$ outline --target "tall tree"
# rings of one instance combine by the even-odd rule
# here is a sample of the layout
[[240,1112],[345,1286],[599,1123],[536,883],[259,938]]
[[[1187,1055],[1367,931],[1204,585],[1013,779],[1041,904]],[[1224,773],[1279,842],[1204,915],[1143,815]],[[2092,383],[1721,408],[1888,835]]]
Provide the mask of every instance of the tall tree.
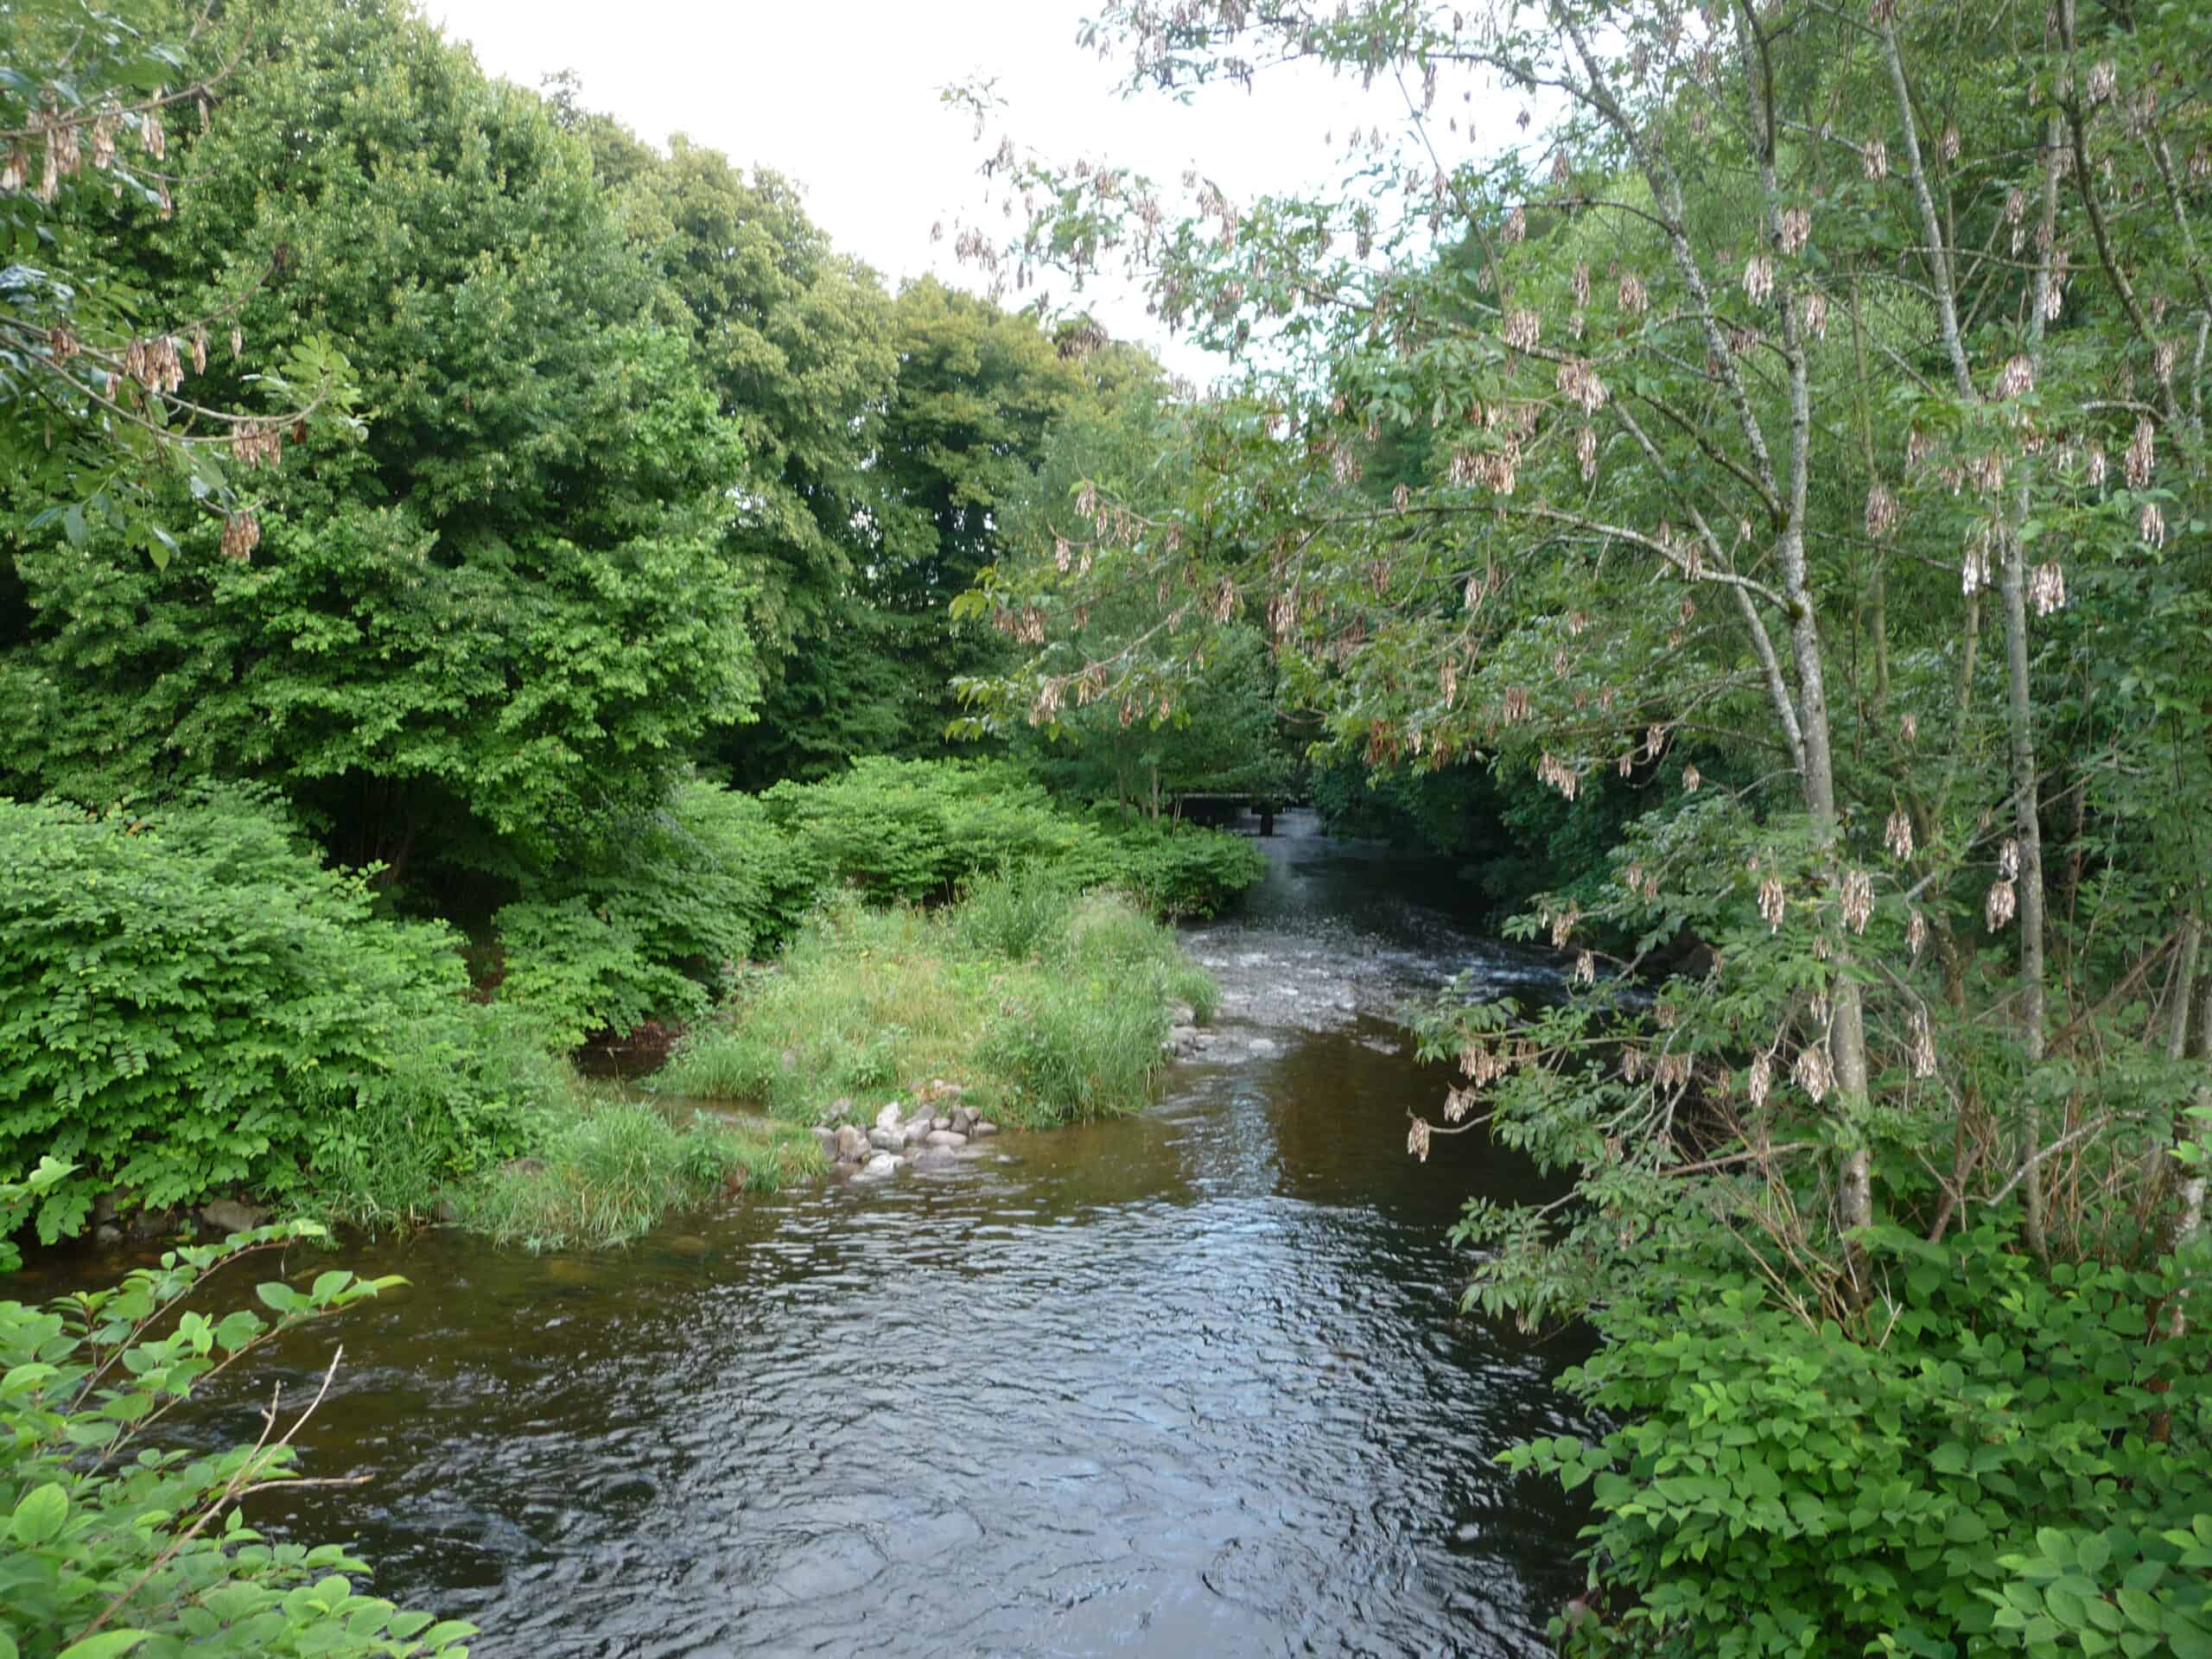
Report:
[[[695,370],[690,340],[653,316],[654,276],[623,238],[582,141],[560,131],[536,96],[486,79],[469,57],[397,0],[284,0],[240,16],[256,48],[182,154],[176,220],[160,236],[159,282],[181,304],[239,292],[248,273],[274,273],[236,307],[238,333],[266,354],[327,337],[344,340],[369,422],[361,442],[290,457],[261,483],[257,545],[211,524],[181,535],[175,561],[158,570],[105,533],[76,544],[26,532],[17,562],[35,621],[0,671],[29,734],[8,758],[16,782],[101,801],[203,772],[271,779],[321,821],[341,858],[400,866],[432,842],[450,852],[488,838],[523,851],[572,845],[611,809],[654,799],[702,730],[743,714],[756,690],[745,610],[759,580],[728,546],[744,448]],[[294,435],[270,429],[240,454],[265,464]],[[207,372],[218,394],[245,391],[219,352]]]

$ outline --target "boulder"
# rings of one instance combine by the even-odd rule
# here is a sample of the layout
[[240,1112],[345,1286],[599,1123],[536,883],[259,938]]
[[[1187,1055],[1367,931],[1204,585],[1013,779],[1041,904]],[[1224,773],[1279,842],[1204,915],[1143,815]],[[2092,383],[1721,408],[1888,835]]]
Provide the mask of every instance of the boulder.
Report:
[[925,1139],[925,1144],[931,1148],[956,1149],[967,1146],[968,1136],[948,1128],[931,1131]]
[[970,1133],[974,1137],[980,1138],[996,1135],[999,1131],[999,1126],[988,1120],[978,1119],[975,1123]]
[[839,1126],[835,1136],[836,1156],[840,1162],[861,1163],[870,1155],[871,1148],[868,1135],[855,1126],[848,1123]]
[[248,1231],[266,1224],[270,1213],[264,1209],[228,1198],[219,1198],[203,1205],[200,1211],[201,1218],[214,1231],[223,1234]]
[[906,1123],[901,1129],[901,1137],[905,1146],[910,1147],[919,1145],[931,1130],[931,1119],[921,1118]]
[[931,1127],[934,1131],[949,1131],[953,1128],[950,1117],[945,1115],[938,1115],[932,1120]]
[[877,1127],[868,1130],[867,1137],[870,1145],[878,1152],[897,1154],[906,1144],[903,1135],[894,1128]]
[[899,1161],[888,1153],[880,1151],[874,1154],[859,1172],[856,1179],[869,1180],[879,1180],[893,1175],[899,1166]]
[[874,1128],[885,1130],[895,1130],[899,1128],[902,1116],[899,1103],[893,1100],[880,1109],[874,1119]]
[[969,1108],[963,1105],[954,1108],[950,1115],[950,1127],[952,1131],[964,1135],[969,1134],[976,1115]]

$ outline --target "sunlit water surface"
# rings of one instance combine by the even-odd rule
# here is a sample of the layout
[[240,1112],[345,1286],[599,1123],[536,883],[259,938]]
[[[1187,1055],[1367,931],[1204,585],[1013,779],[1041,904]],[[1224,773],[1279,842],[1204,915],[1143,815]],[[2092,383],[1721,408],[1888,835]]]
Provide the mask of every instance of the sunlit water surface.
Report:
[[[315,1330],[280,1356],[288,1398],[310,1391],[334,1341],[346,1351],[334,1393],[302,1440],[310,1474],[365,1474],[367,1484],[254,1512],[308,1536],[358,1536],[383,1595],[481,1624],[480,1656],[1529,1654],[1577,1577],[1568,1560],[1578,1516],[1553,1484],[1508,1476],[1495,1458],[1513,1440],[1579,1426],[1548,1381],[1574,1354],[1461,1317],[1455,1295],[1467,1269],[1446,1233],[1465,1197],[1532,1192],[1529,1172],[1470,1136],[1440,1142],[1425,1167],[1404,1153],[1408,1110],[1433,1111],[1444,1076],[1418,1064],[1390,1014],[1403,999],[1467,967],[1503,985],[1542,981],[1545,969],[1454,925],[1449,873],[1376,849],[1328,842],[1297,813],[1270,842],[1271,877],[1239,916],[1189,936],[1229,993],[1213,1046],[1171,1071],[1161,1104],[1138,1118],[989,1142],[992,1157],[874,1186],[822,1184],[683,1217],[628,1253],[530,1257],[442,1232],[348,1253],[363,1272],[403,1272],[412,1287]],[[258,1407],[239,1394],[194,1425],[207,1437],[251,1438]]]

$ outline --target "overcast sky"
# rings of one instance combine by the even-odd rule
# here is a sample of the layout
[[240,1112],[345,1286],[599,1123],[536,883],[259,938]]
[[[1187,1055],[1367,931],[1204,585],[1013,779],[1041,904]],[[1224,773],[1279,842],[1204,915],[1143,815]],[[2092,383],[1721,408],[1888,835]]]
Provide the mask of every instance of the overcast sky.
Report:
[[[982,218],[1001,228],[976,168],[1004,130],[1020,144],[1058,159],[1107,158],[1172,181],[1194,161],[1236,198],[1335,179],[1343,138],[1354,125],[1402,128],[1407,108],[1395,84],[1363,94],[1357,86],[1301,67],[1262,80],[1256,92],[1209,87],[1187,108],[1156,93],[1125,102],[1115,90],[1117,68],[1077,45],[1077,29],[1096,0],[424,0],[430,15],[473,46],[486,71],[531,87],[563,68],[581,75],[584,99],[658,144],[680,131],[742,163],[772,168],[801,182],[814,219],[893,283],[928,271],[978,288],[978,275],[957,267],[950,251],[955,226]],[[1090,298],[1112,333],[1150,343],[1183,372],[1210,378],[1195,353],[1170,346],[1125,291]],[[941,106],[940,88],[990,78],[1006,105],[982,146],[974,141],[972,119]],[[945,239],[931,245],[932,224],[943,223]]]

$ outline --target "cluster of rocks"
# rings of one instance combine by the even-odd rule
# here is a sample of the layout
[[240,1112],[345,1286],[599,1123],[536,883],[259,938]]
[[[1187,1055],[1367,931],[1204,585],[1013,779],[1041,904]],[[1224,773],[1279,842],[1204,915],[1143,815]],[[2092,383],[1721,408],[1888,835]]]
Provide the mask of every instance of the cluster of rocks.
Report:
[[839,1102],[839,1122],[814,1130],[830,1160],[862,1179],[881,1179],[910,1165],[925,1166],[954,1161],[972,1153],[971,1142],[998,1134],[998,1126],[959,1101],[960,1086],[935,1081],[923,1090],[912,1113],[896,1100],[879,1109],[870,1128],[864,1128],[842,1116],[850,1103]]
[[1211,1047],[1216,1040],[1215,1033],[1198,1027],[1195,1009],[1187,1004],[1181,1004],[1173,1011],[1170,1032],[1162,1045],[1163,1053],[1173,1059],[1188,1058]]
[[124,1191],[100,1194],[93,1205],[94,1237],[101,1244],[116,1245],[128,1239],[146,1240],[168,1238],[195,1224],[205,1238],[218,1241],[233,1232],[247,1231],[266,1224],[270,1217],[268,1210],[232,1198],[217,1198],[194,1208],[149,1209],[137,1205],[133,1195]]

